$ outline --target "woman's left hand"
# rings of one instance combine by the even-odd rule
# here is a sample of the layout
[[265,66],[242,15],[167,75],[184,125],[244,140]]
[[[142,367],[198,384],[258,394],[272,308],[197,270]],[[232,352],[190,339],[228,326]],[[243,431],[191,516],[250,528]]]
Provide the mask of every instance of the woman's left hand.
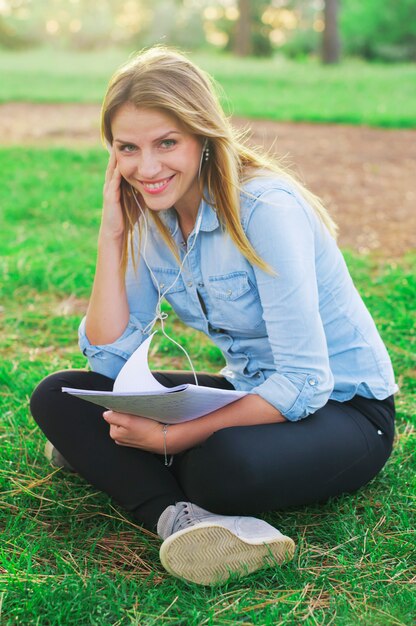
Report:
[[110,437],[119,445],[138,448],[150,452],[157,454],[164,454],[164,444],[163,425],[157,421],[147,418],[108,410],[103,413],[104,418],[110,426]]

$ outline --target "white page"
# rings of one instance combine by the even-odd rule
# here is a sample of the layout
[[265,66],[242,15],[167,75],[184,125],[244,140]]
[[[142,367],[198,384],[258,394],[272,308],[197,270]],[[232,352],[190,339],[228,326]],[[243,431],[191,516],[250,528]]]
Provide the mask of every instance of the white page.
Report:
[[182,385],[172,388],[165,387],[155,379],[148,366],[148,351],[153,335],[151,335],[135,351],[120,371],[114,383],[113,391],[82,390],[78,389],[63,387],[62,391],[106,408],[121,412],[150,418],[165,423],[174,423],[191,420],[207,414],[243,397],[247,393],[234,390],[228,390],[199,386],[192,384]]
[[161,422],[170,424],[187,421],[200,417],[235,401],[247,394],[243,392],[204,387],[193,385],[187,385],[175,391],[168,389],[166,393],[153,392],[149,394],[141,393],[137,395],[131,392],[123,394],[118,393],[85,391],[68,388],[62,388],[66,392],[112,410],[150,418]]
[[166,390],[166,387],[157,381],[150,371],[148,364],[148,353],[151,341],[153,337],[154,332],[137,348],[121,369],[114,383],[113,392],[145,392]]
[[101,391],[99,390],[85,390],[76,388],[62,387],[61,391],[69,393],[73,395],[81,396],[95,396],[99,395],[100,397],[111,396],[123,397],[136,396],[150,396],[161,395],[172,392],[181,391],[187,388],[189,384],[184,384],[177,386],[168,388],[164,386],[163,390],[156,390],[140,392],[133,392],[135,391],[127,392]]

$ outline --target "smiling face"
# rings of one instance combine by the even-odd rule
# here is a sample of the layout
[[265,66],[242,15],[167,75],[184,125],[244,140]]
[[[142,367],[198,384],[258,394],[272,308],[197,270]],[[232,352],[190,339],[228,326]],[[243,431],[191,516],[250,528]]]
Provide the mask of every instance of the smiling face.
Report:
[[178,121],[172,116],[157,109],[136,108],[133,104],[127,103],[119,108],[113,118],[111,127],[113,136],[113,143],[120,172],[130,185],[141,194],[148,208],[155,211],[164,210],[174,207],[180,215],[196,217],[201,197],[198,181],[198,173],[202,149],[201,141],[195,136],[185,131]]

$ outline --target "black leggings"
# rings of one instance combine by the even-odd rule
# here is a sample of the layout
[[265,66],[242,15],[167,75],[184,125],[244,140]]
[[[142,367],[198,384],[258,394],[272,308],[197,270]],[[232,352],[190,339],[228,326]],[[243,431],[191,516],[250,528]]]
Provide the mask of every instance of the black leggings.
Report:
[[[34,418],[47,437],[66,459],[90,484],[110,495],[142,525],[154,530],[160,515],[167,506],[179,501],[190,501],[212,512],[223,514],[246,514],[251,515],[324,501],[343,492],[353,492],[371,480],[383,467],[391,452],[394,433],[394,397],[381,401],[367,399],[357,396],[345,403],[330,401],[314,414],[301,421],[249,426],[236,426],[217,431],[202,444],[175,456],[171,467],[165,467],[163,457],[136,449],[117,445],[109,436],[109,427],[102,417],[103,408],[60,391],[62,386],[111,391],[114,381],[97,373],[82,371],[64,371],[50,376],[41,382],[31,397],[31,410]],[[193,381],[193,375],[186,373],[160,372],[154,375],[163,385],[170,386]],[[228,388],[233,388],[223,377],[201,373],[198,377],[201,385]]]

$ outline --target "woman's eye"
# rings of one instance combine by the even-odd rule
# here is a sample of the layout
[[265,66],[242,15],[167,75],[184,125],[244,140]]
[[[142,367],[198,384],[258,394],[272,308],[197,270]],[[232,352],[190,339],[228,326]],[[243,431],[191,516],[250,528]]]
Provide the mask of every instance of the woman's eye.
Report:
[[171,148],[177,144],[176,140],[172,139],[166,139],[161,142],[161,146],[164,148]]
[[130,153],[135,151],[136,147],[135,145],[131,144],[120,145],[120,150],[121,152]]

